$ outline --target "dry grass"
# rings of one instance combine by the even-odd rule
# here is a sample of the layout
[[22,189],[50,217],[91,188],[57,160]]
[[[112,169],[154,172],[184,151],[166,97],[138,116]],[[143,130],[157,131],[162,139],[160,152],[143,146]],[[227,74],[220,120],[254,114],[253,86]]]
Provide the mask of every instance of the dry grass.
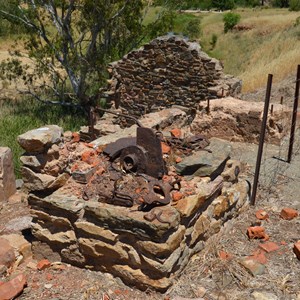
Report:
[[[239,77],[243,80],[243,92],[251,92],[265,85],[267,74],[271,72],[274,76],[275,83],[283,79],[287,76],[296,72],[296,67],[300,62],[300,26],[295,27],[294,24],[297,17],[299,17],[299,13],[295,12],[290,12],[285,9],[267,9],[261,10],[241,9],[236,11],[241,15],[240,24],[248,26],[253,29],[246,31],[223,33],[223,14],[202,14],[202,26],[203,34],[201,41],[203,48],[213,56],[223,61],[226,72]],[[215,49],[210,49],[210,42],[213,34],[218,35],[218,40]]]

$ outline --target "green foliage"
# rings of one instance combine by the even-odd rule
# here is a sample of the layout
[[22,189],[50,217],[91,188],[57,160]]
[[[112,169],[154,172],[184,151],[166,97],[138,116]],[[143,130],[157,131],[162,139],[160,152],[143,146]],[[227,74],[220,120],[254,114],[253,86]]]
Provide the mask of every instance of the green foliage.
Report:
[[223,11],[224,10],[230,10],[234,8],[235,7],[235,3],[234,0],[212,0],[212,5],[213,7]]
[[195,39],[200,37],[201,32],[200,23],[201,25],[201,20],[198,18],[193,18],[195,19],[191,19],[186,25],[183,31],[183,34],[187,36],[192,39]]
[[[0,74],[7,80],[21,79],[28,88],[28,92],[40,100],[55,101],[83,106],[87,108],[95,103],[102,94],[98,91],[106,82],[107,77],[106,68],[108,63],[118,59],[131,50],[137,47],[143,42],[169,31],[172,25],[173,15],[169,9],[162,9],[156,18],[146,25],[143,24],[143,17],[145,13],[146,2],[142,0],[131,1],[125,0],[106,1],[100,0],[83,0],[29,1],[15,0],[10,1],[8,6],[4,0],[0,0],[0,18],[5,20],[14,26],[22,27],[26,29],[27,34],[24,38],[25,49],[33,62],[30,66],[21,64],[19,58],[21,54],[16,52],[14,58],[0,65]],[[41,91],[49,97],[45,99],[41,97]]]
[[300,11],[300,0],[290,0],[289,3],[289,9],[292,11]]
[[211,37],[210,43],[211,47],[211,51],[212,50],[215,48],[218,38],[218,37],[214,32]]
[[291,1],[287,0],[272,0],[272,6],[277,7],[283,8],[285,7],[289,7],[289,2]]
[[235,25],[239,22],[241,17],[240,15],[235,13],[229,12],[230,13],[226,13],[223,18],[224,26],[224,32],[226,33],[230,30],[232,30]]
[[85,122],[85,116],[82,110],[78,110],[73,108],[69,108],[58,106],[53,106],[45,105],[33,100],[27,98],[23,98],[17,101],[12,102],[11,100],[4,101],[0,101],[0,146],[6,146],[11,148],[13,152],[15,171],[17,177],[20,177],[20,163],[19,158],[24,151],[17,143],[17,136],[29,130],[43,126],[46,124],[57,124],[65,130],[77,131]]

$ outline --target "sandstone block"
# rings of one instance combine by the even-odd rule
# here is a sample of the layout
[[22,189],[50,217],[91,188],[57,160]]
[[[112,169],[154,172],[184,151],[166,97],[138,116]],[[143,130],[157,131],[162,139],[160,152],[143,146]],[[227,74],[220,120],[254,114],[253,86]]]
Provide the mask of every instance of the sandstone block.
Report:
[[182,175],[191,175],[204,177],[208,176],[214,179],[224,171],[225,165],[227,161],[230,157],[231,149],[231,145],[227,142],[217,139],[212,139],[209,146],[205,148],[212,152],[203,151],[199,151],[192,155],[187,157],[180,162],[176,166],[176,170]]
[[56,178],[50,175],[38,173],[33,172],[32,170],[26,167],[22,167],[21,171],[23,180],[24,180],[24,186],[30,191],[39,191],[47,189],[54,181],[55,179]]
[[14,172],[13,161],[12,153],[10,149],[11,148],[4,147],[0,147],[0,202],[5,201],[16,192],[16,185]]
[[34,153],[41,152],[45,151],[48,148],[53,144],[60,142],[63,133],[63,129],[60,127],[56,125],[49,125],[47,126],[41,127],[37,129],[31,130],[19,136],[18,137],[18,141],[20,145],[25,151]]
[[0,285],[0,299],[6,300],[11,299],[16,299],[14,298],[21,294],[24,288],[27,284],[26,278],[24,274],[19,274],[14,278],[9,281],[4,283]]
[[2,238],[0,238],[0,265],[5,265],[3,266],[9,267],[13,264],[15,260],[15,256],[13,248],[6,239]]
[[24,237],[23,235],[14,233],[15,234],[11,234],[3,235],[2,238],[8,241],[12,248],[13,248],[15,256],[22,255],[24,260],[25,259],[28,258],[32,256],[31,245]]
[[207,216],[205,215],[201,215],[196,222],[194,226],[193,233],[192,231],[190,245],[192,247],[198,239],[199,237],[204,235],[207,231],[209,228],[211,222]]

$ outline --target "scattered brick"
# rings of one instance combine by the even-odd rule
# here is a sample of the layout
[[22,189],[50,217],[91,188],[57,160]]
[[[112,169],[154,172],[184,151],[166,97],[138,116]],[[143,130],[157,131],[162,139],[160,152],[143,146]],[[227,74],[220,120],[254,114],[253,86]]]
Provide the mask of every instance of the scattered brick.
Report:
[[225,251],[221,250],[220,250],[218,254],[221,260],[228,260],[232,259],[232,255],[229,253]]
[[19,274],[19,275],[9,281],[4,283],[0,285],[0,299],[3,300],[9,299],[13,299],[22,293],[22,292],[24,288],[27,284],[26,277],[25,278],[24,274]]
[[181,192],[177,191],[176,191],[172,193],[172,197],[173,201],[177,202],[178,201],[183,198],[183,194]]
[[267,258],[264,251],[260,249],[257,249],[252,255],[248,257],[248,258],[256,261],[262,264],[266,264],[267,262]]
[[43,270],[50,267],[51,265],[50,261],[48,259],[44,259],[40,261],[39,261],[37,265],[37,269],[39,270]]
[[298,259],[300,260],[300,240],[298,241],[294,244],[293,251]]
[[261,209],[257,211],[256,214],[255,213],[257,219],[261,220],[265,220],[269,218],[269,216],[267,212],[265,210]]
[[291,220],[296,217],[298,216],[298,214],[297,210],[290,208],[283,208],[280,214],[280,217],[283,219],[287,220]]
[[171,147],[166,144],[167,143],[161,142],[162,152],[164,154],[169,154],[171,150]]
[[269,239],[269,236],[265,233],[265,229],[263,227],[259,226],[255,226],[251,227],[248,227],[247,230],[247,234],[250,239],[261,239],[265,240],[265,241]]
[[178,163],[180,163],[182,160],[182,158],[178,156],[175,158],[175,162]]
[[177,128],[170,130],[171,135],[176,138],[180,138],[182,134],[181,130]]
[[278,250],[280,248],[278,244],[274,242],[270,242],[272,241],[265,243],[259,245],[259,247],[268,253]]
[[87,164],[92,164],[95,159],[95,158],[97,154],[95,150],[91,149],[84,151],[81,156],[81,160],[84,162],[89,163]]
[[80,140],[80,136],[79,133],[75,132],[73,132],[72,135],[72,142],[77,142],[77,144]]

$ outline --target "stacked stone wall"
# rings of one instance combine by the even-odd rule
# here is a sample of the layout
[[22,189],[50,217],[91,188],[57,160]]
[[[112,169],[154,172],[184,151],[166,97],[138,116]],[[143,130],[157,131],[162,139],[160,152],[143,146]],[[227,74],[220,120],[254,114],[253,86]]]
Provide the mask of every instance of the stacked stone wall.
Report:
[[106,92],[109,96],[111,100],[115,101],[128,111],[130,115],[142,115],[160,107],[168,107],[172,105],[178,105],[197,108],[200,101],[207,99],[215,99],[230,95],[235,95],[241,91],[241,81],[229,75],[223,74],[223,68],[218,60],[210,57],[200,49],[200,45],[194,42],[189,42],[181,37],[173,36],[168,36],[155,39],[138,50],[130,52],[119,61],[112,63],[109,70],[112,76],[109,82],[110,84]]

